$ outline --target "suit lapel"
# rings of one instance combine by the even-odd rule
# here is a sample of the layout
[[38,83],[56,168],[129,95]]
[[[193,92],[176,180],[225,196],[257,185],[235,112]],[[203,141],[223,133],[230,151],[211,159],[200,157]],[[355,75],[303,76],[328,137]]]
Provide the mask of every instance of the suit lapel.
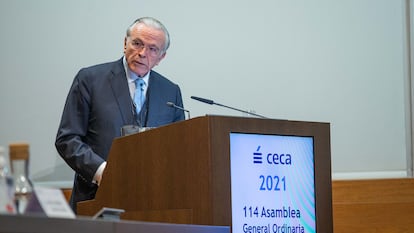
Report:
[[149,111],[150,110],[154,110],[156,106],[160,103],[160,95],[156,94],[159,93],[160,93],[159,86],[159,80],[156,74],[151,70],[149,81],[147,100],[150,100],[148,104]]
[[123,69],[123,65],[122,58],[116,62],[111,70],[110,84],[111,84],[112,91],[117,102],[120,112],[122,116],[123,122],[124,125],[131,124],[135,123],[134,118],[133,112],[134,110],[131,98],[129,93],[129,89],[124,68]]

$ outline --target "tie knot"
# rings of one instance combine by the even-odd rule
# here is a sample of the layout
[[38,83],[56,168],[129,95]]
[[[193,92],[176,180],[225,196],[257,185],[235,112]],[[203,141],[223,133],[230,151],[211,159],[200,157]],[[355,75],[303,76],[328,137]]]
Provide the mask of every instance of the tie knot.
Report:
[[136,88],[141,87],[139,88],[143,88],[145,84],[145,82],[142,78],[139,78],[135,79],[135,82]]

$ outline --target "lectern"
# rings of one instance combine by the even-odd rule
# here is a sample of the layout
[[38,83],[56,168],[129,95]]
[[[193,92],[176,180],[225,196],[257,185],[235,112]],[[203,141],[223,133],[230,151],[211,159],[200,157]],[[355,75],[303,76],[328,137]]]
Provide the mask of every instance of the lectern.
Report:
[[313,138],[314,158],[315,201],[316,205],[315,212],[318,232],[332,232],[331,176],[330,143],[330,123],[307,122],[239,117],[221,116],[203,116],[157,128],[131,135],[117,138],[113,141],[103,178],[94,200],[86,201],[78,203],[78,215],[92,216],[103,207],[117,208],[126,210],[121,218],[127,220],[133,220],[191,224],[228,226],[232,225],[230,150],[230,132],[255,134],[305,136]]

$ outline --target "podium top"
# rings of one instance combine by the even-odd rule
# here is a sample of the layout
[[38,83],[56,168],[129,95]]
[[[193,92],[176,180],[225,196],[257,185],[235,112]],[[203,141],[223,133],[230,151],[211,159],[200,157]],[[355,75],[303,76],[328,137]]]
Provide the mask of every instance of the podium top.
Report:
[[55,233],[57,228],[62,233],[74,233],[72,232],[83,233],[99,232],[102,233],[151,233],[230,233],[230,227],[222,226],[209,226],[201,225],[179,224],[174,224],[150,222],[128,221],[116,221],[94,220],[90,218],[65,219],[57,218],[51,218],[36,216],[10,215],[0,215],[0,232],[19,233],[30,233],[34,232],[43,233]]

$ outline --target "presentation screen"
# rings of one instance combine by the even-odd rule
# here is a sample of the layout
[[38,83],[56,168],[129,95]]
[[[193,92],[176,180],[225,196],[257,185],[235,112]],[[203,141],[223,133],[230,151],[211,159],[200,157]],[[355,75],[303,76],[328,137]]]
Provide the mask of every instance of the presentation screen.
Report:
[[279,233],[316,232],[314,153],[314,146],[313,137],[236,133],[231,132],[230,137],[231,188],[232,228],[232,233]]

